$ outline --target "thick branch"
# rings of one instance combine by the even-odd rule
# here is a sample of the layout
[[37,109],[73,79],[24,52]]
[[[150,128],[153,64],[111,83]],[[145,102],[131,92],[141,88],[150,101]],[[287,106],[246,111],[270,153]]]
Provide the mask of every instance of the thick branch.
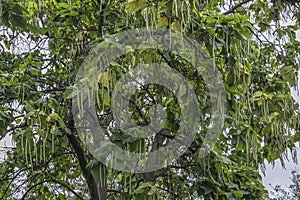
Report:
[[69,134],[67,136],[70,143],[75,152],[79,162],[80,167],[87,182],[91,197],[92,200],[99,200],[97,185],[90,171],[86,168],[87,164],[87,162],[85,158],[84,151],[76,137],[76,136]]
[[99,1],[100,13],[96,15],[98,15],[99,16],[95,16],[99,18],[98,27],[98,29],[97,34],[99,38],[102,38],[103,34],[104,18],[104,14],[103,10],[104,10],[106,5],[104,4],[106,3],[102,2],[102,0],[99,0]]
[[97,184],[94,179],[91,173],[87,168],[87,163],[86,158],[84,152],[84,150],[81,145],[77,137],[74,135],[75,131],[75,127],[73,118],[72,114],[70,114],[69,119],[68,128],[71,130],[72,134],[67,134],[67,137],[71,145],[74,150],[76,155],[79,162],[80,167],[87,182],[88,187],[90,192],[91,200],[99,200],[98,189]]

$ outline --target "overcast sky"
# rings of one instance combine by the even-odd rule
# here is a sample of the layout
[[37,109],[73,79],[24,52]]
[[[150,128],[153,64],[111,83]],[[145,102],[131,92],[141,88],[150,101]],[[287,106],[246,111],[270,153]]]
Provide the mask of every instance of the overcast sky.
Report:
[[272,164],[267,164],[269,163],[265,162],[266,166],[266,176],[264,176],[261,172],[261,174],[263,178],[263,183],[266,188],[270,191],[273,188],[269,185],[271,184],[274,188],[277,184],[283,186],[281,187],[287,189],[290,184],[292,183],[291,178],[292,176],[291,171],[295,169],[300,171],[300,164],[299,166],[300,158],[299,143],[296,144],[297,148],[297,154],[298,164],[292,162],[291,156],[289,153],[289,161],[285,160],[286,165],[286,169],[283,168],[279,160],[278,159],[275,163],[274,169]]

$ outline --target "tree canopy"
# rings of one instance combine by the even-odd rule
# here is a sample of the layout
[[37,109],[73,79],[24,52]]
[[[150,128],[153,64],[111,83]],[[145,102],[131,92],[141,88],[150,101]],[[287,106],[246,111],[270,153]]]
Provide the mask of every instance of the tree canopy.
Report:
[[[236,0],[232,1],[198,0],[121,0],[117,1],[87,0],[55,0],[31,1],[1,0],[0,5],[0,23],[0,138],[12,137],[15,146],[6,148],[7,158],[0,163],[0,199],[196,199],[267,199],[267,192],[262,185],[259,169],[267,159],[268,163],[280,158],[282,162],[286,152],[291,150],[294,160],[297,156],[293,145],[300,140],[298,104],[291,95],[291,87],[297,88],[298,61],[300,49],[295,33],[300,23],[299,1],[283,0]],[[151,107],[158,104],[166,111],[166,120],[162,130],[150,137],[142,138],[131,136],[115,125],[116,121],[112,111],[111,100],[114,88],[123,76],[141,64],[163,63],[175,70],[187,80],[196,94],[201,115],[195,122],[199,128],[194,134],[193,142],[178,159],[165,167],[151,172],[132,173],[125,170],[117,170],[99,161],[85,145],[78,132],[72,110],[76,101],[81,108],[82,101],[75,88],[76,77],[85,59],[94,48],[110,40],[116,34],[139,28],[169,30],[192,38],[207,51],[221,77],[226,94],[224,120],[222,131],[215,144],[205,157],[198,156],[212,119],[210,94],[204,80],[195,70],[190,61],[175,53],[152,48],[128,52],[111,63],[98,79],[95,99],[97,119],[109,140],[124,150],[137,153],[157,150],[173,139],[180,127],[180,118],[185,112],[180,105],[182,100],[160,84],[148,84],[143,86],[130,97],[129,109],[132,113],[131,120],[140,126],[147,125],[150,120]],[[187,88],[178,86],[177,90],[180,97],[188,96]],[[286,26],[280,22],[290,18],[295,24]],[[106,152],[100,152],[101,156],[107,156]],[[146,158],[141,158],[141,162],[147,162]]]

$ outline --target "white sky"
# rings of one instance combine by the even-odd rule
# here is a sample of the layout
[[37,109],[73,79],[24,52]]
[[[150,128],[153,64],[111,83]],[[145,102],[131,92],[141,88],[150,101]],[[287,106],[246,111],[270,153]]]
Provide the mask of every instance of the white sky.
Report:
[[298,164],[292,162],[290,152],[289,155],[289,161],[285,160],[286,165],[286,169],[283,168],[279,160],[278,159],[275,163],[274,169],[272,165],[273,164],[267,164],[267,162],[265,162],[266,166],[266,176],[262,175],[263,179],[263,183],[266,188],[270,191],[273,188],[269,185],[271,184],[274,188],[277,184],[283,186],[281,187],[287,189],[290,184],[292,183],[291,178],[292,176],[291,171],[297,169],[295,170],[300,170],[300,152],[299,143],[296,144],[297,150],[297,154]]

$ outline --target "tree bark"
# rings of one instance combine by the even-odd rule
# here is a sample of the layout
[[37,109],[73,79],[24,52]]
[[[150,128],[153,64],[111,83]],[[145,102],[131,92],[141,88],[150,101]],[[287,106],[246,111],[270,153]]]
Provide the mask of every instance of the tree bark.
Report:
[[67,125],[67,127],[71,130],[71,134],[67,134],[67,137],[76,155],[79,162],[80,167],[83,173],[83,175],[86,180],[87,184],[90,194],[91,200],[99,200],[98,186],[93,177],[90,171],[90,170],[87,169],[87,164],[86,156],[84,152],[84,150],[79,140],[75,135],[76,130],[72,113],[70,113]]
[[83,173],[83,175],[86,180],[90,194],[91,200],[99,200],[98,189],[98,187],[90,171],[86,168],[87,164],[83,149],[80,144],[76,136],[72,134],[68,134],[67,136],[70,143],[75,152],[80,165],[80,167]]

